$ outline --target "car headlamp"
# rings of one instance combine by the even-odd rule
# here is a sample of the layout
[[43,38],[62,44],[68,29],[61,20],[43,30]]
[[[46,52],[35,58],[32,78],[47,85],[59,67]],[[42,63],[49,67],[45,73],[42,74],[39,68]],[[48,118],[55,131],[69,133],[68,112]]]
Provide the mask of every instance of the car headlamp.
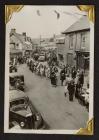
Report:
[[24,121],[23,123],[22,121],[20,124],[21,127],[24,127],[25,125]]
[[39,114],[36,114],[36,120],[39,121],[40,119],[40,118]]

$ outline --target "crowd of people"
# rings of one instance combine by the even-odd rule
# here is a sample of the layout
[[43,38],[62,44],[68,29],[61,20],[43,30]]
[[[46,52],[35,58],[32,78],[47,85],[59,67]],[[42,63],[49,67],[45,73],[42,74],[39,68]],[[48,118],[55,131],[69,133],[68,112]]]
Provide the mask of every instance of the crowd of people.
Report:
[[[53,62],[49,65],[50,64],[46,61],[44,62],[40,62],[35,60],[31,57],[27,57],[29,58],[26,58],[24,62],[28,64],[27,65],[31,71],[32,72],[41,77],[42,78],[44,77],[48,80],[50,80],[52,86],[55,87],[59,86],[63,86],[65,98],[66,97],[68,93],[69,97],[69,100],[72,101],[73,101],[74,97],[78,99],[81,97],[79,96],[83,91],[83,86],[85,81],[84,72],[83,70],[76,69],[76,67],[74,66],[70,67],[72,66],[67,65],[63,65],[62,68],[60,68],[56,65],[57,64]],[[85,83],[87,84],[87,87],[86,91],[89,91],[89,83]],[[87,96],[87,103],[89,99],[89,96]],[[23,58],[22,60],[24,60]]]
[[[51,81],[51,85],[54,87],[60,86],[64,86],[64,95],[66,96],[68,92],[69,96],[69,100],[72,101],[73,101],[74,96],[76,97],[74,98],[79,98],[79,94],[83,91],[82,88],[83,90],[84,80],[84,74],[83,70],[76,69],[75,66],[71,67],[67,65],[67,66],[64,65],[61,69],[53,63],[50,65],[46,62],[47,63],[41,62],[43,63],[36,61],[35,61],[31,58],[30,57],[27,61],[27,65],[28,65],[30,70],[41,77],[41,78],[45,77]],[[89,85],[87,82],[87,87],[89,90]]]

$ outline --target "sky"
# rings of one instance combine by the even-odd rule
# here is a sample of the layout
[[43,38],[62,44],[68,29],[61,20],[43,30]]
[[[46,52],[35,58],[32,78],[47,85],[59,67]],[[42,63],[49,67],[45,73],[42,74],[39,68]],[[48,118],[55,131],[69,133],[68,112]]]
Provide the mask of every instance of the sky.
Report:
[[[62,34],[60,33],[66,30],[66,29],[80,18],[82,14],[86,14],[85,13],[80,11],[76,6],[31,6],[27,5],[29,6],[25,6],[20,10],[22,11],[13,14],[11,20],[7,23],[6,28],[7,33],[10,32],[11,28],[16,28],[16,32],[21,34],[22,32],[26,32],[27,36],[31,37],[32,38],[39,38],[40,36],[44,38],[52,37],[55,33],[57,35]],[[57,19],[57,14],[55,12],[56,10],[59,14],[60,12],[60,17],[61,18]],[[37,14],[37,12],[39,9],[39,14]],[[78,13],[79,14],[74,14],[74,13]]]

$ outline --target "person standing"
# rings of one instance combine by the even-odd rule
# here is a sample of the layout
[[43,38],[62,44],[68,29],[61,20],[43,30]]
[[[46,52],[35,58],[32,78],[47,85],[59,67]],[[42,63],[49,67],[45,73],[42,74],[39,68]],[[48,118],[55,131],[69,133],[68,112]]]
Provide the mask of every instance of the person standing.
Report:
[[16,64],[16,58],[14,56],[13,61],[13,66],[17,65]]
[[79,81],[82,89],[84,82],[84,75],[83,71],[82,71],[79,76]]
[[75,88],[74,81],[72,79],[69,84],[68,82],[68,86],[69,98],[70,101],[73,101],[74,91],[75,93]]
[[34,71],[34,62],[32,61],[31,66],[31,70],[33,74]]
[[77,75],[75,67],[73,67],[71,73],[73,79],[77,78],[76,77],[76,73]]
[[56,75],[54,71],[52,71],[50,75],[51,82],[51,86],[52,85],[56,87],[57,85],[56,86],[57,81],[56,83],[57,79],[56,81]]
[[59,76],[60,78],[59,72],[57,66],[54,70],[56,77],[56,84],[58,87],[59,83]]
[[65,84],[64,90],[64,94],[66,98],[68,91],[68,84]]
[[79,95],[81,91],[81,86],[79,80],[76,84],[75,82],[75,98],[79,99],[77,98],[79,98]]
[[60,72],[60,74],[61,86],[63,86],[63,83],[66,77],[65,73],[65,69],[62,69]]
[[43,77],[44,71],[44,67],[45,66],[41,65],[40,69],[40,73],[41,79]]

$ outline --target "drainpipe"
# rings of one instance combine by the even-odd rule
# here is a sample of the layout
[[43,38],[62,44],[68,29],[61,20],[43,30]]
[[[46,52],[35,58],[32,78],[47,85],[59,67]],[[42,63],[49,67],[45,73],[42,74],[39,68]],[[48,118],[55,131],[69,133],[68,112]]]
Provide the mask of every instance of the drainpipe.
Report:
[[78,62],[77,63],[78,59],[77,61],[77,55],[76,51],[77,47],[77,33],[75,33],[76,35],[75,47],[75,51],[74,49],[76,56],[76,68],[77,70],[77,66]]

